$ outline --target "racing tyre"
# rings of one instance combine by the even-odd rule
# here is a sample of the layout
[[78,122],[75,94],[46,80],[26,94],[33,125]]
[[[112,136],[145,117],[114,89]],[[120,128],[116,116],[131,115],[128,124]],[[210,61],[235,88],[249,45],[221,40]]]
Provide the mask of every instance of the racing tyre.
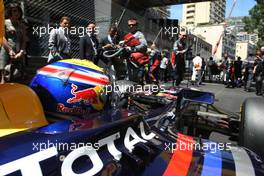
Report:
[[243,146],[255,152],[263,158],[264,158],[264,147],[263,149],[264,143],[263,137],[264,133],[264,115],[263,117],[264,111],[264,99],[258,98],[249,98],[247,99],[246,99],[242,106],[241,119],[241,121],[239,131],[239,145]]

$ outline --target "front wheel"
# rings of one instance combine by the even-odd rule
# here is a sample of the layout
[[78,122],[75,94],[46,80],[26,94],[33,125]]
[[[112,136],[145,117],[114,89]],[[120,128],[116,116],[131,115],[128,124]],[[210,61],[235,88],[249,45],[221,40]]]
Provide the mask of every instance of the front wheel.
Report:
[[247,99],[246,99],[242,106],[241,119],[239,133],[239,145],[243,146],[255,152],[262,157],[264,157],[264,127],[264,99],[260,98],[249,98]]

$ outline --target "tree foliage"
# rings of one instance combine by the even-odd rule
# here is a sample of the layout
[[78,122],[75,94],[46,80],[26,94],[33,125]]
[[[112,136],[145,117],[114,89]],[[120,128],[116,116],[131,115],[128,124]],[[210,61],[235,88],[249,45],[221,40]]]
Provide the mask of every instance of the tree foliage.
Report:
[[249,11],[249,16],[243,18],[243,22],[245,23],[245,30],[250,33],[258,33],[259,40],[258,42],[258,46],[264,46],[264,0],[256,0],[257,4]]

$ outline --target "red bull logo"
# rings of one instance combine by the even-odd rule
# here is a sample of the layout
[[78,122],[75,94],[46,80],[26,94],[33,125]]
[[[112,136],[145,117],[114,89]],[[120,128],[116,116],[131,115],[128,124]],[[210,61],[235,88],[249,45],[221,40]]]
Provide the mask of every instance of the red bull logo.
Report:
[[82,101],[86,104],[88,105],[89,104],[97,104],[98,102],[98,97],[97,92],[93,89],[95,88],[90,88],[77,91],[78,87],[77,85],[73,84],[70,86],[72,87],[71,92],[72,95],[74,95],[74,97],[67,99],[67,103],[77,103]]
[[61,103],[58,103],[57,106],[57,112],[68,113],[78,115],[82,115],[89,114],[90,112],[90,110],[81,108],[82,107],[75,107],[77,106],[72,107],[68,107]]

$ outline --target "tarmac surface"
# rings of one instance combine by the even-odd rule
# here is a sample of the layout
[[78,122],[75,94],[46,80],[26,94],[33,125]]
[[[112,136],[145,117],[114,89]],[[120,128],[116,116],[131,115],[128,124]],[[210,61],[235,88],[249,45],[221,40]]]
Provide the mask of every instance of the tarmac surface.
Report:
[[235,113],[239,113],[240,111],[240,107],[244,101],[246,99],[250,97],[259,97],[257,96],[256,96],[255,92],[247,92],[242,88],[225,88],[225,85],[221,84],[209,83],[202,83],[204,84],[196,88],[200,89],[199,90],[211,92],[215,94],[215,106],[216,106],[227,111],[229,111]]

